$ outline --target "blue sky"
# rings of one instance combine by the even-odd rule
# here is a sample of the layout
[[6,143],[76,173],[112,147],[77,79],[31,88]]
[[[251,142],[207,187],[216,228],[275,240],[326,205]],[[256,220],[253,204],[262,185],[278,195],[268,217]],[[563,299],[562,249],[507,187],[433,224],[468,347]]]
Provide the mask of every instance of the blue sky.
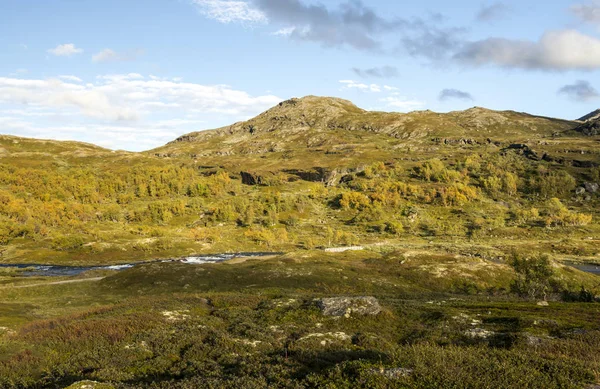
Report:
[[600,107],[600,79],[600,1],[575,0],[461,1],[422,0],[418,2],[338,0],[119,0],[0,0],[0,133],[32,137],[81,140],[115,149],[144,150],[159,146],[186,132],[218,127],[252,117],[284,99],[312,94],[347,98],[366,109],[404,112],[425,109],[443,112],[476,106],[529,112],[534,114],[574,119]]

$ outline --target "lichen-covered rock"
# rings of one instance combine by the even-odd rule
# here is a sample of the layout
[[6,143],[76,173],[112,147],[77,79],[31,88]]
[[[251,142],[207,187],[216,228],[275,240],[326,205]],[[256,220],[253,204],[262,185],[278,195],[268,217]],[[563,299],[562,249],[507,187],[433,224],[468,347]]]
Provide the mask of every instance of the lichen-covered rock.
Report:
[[317,300],[317,304],[323,315],[328,316],[345,317],[349,317],[353,315],[377,315],[382,311],[378,301],[375,297],[334,297],[332,298],[324,298]]
[[470,338],[475,339],[479,339],[486,340],[496,335],[497,334],[493,331],[486,330],[481,328],[473,328],[464,332],[464,335]]
[[587,182],[585,184],[585,190],[590,193],[595,193],[599,191],[600,189],[600,184],[597,183]]
[[386,369],[383,368],[379,369],[374,369],[370,372],[373,374],[380,375],[386,377],[390,379],[398,379],[409,376],[413,373],[413,369],[403,368],[392,368]]
[[64,389],[115,389],[114,386],[110,385],[111,384],[102,383],[94,381],[84,380],[86,381],[80,381],[75,383],[71,385]]

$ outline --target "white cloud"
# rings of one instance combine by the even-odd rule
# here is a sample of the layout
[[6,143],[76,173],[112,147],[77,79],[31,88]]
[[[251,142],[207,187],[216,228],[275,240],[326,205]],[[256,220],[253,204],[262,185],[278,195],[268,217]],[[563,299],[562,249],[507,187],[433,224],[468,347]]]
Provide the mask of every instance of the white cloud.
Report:
[[339,82],[344,85],[344,89],[358,89],[358,90],[371,92],[378,93],[382,91],[382,87],[377,84],[369,84],[359,83],[353,80],[340,80]]
[[253,116],[283,100],[273,95],[254,96],[225,85],[204,85],[167,79],[153,79],[136,73],[99,76],[94,83],[84,83],[72,76],[44,80],[40,79],[0,78],[0,117],[11,118],[10,124],[2,122],[2,131],[28,136],[58,139],[73,139],[96,143],[116,148],[140,150],[158,146],[186,132],[201,130],[211,126],[203,122],[222,125]]
[[94,55],[93,54],[92,61],[95,62],[105,62],[117,59],[118,58],[118,54],[114,51],[111,49],[105,49],[100,52]]
[[576,4],[571,7],[571,12],[581,20],[588,23],[600,25],[600,0],[596,0],[586,4]]
[[494,38],[468,43],[454,58],[465,64],[474,66],[493,65],[508,68],[517,68],[533,70],[591,70],[600,69],[600,39],[572,30],[559,30],[545,33],[537,42]]
[[68,57],[73,55],[74,54],[78,54],[83,52],[83,50],[79,48],[77,48],[74,44],[70,43],[68,44],[62,44],[52,49],[47,50],[47,52],[53,55],[58,56],[66,56]]
[[92,61],[96,63],[107,62],[113,62],[130,61],[135,59],[139,56],[143,54],[143,50],[139,49],[124,53],[118,53],[111,49],[107,48],[92,56]]
[[391,96],[393,97],[388,97],[380,99],[379,101],[385,104],[387,107],[401,110],[402,111],[411,111],[421,109],[425,106],[425,103],[421,101],[408,99],[409,98],[398,96]]
[[61,75],[57,78],[67,81],[71,81],[80,83],[84,81],[80,78],[76,76],[70,75]]
[[293,34],[296,30],[298,28],[294,27],[285,27],[287,28],[283,28],[273,33],[272,34],[272,35],[279,36],[283,36],[288,37]]
[[218,21],[222,23],[242,22],[243,23],[267,23],[267,18],[263,12],[253,7],[248,3],[244,1],[218,0],[191,0],[191,2],[197,6],[201,13],[207,17]]

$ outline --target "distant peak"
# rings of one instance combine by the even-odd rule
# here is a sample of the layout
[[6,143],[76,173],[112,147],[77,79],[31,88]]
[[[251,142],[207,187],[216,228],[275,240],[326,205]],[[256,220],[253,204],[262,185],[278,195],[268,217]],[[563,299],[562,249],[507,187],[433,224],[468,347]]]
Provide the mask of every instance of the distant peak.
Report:
[[594,120],[600,118],[600,109],[598,109],[578,119],[580,121],[587,121]]

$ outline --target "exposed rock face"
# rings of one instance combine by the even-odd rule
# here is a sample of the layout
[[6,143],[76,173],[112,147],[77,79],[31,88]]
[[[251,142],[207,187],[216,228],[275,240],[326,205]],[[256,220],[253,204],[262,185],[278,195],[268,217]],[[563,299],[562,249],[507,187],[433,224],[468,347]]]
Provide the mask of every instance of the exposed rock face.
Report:
[[378,301],[375,297],[335,297],[333,298],[324,298],[317,301],[317,305],[321,311],[323,315],[328,316],[345,317],[349,317],[354,314],[359,315],[377,315],[382,311]]

